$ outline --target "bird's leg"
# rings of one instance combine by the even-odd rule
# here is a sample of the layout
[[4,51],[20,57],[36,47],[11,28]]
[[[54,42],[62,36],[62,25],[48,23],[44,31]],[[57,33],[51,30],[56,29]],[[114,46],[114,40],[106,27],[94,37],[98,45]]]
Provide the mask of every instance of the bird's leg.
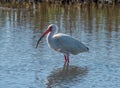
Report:
[[64,63],[64,67],[67,68],[65,67],[69,64],[69,60],[68,60],[66,55],[64,55],[65,62]]
[[69,58],[67,58],[68,64],[69,62]]
[[65,63],[69,63],[69,53],[65,54],[64,55]]
[[67,62],[67,58],[65,54],[64,56],[65,64]]
[[68,64],[69,62],[69,54],[68,52],[66,57]]

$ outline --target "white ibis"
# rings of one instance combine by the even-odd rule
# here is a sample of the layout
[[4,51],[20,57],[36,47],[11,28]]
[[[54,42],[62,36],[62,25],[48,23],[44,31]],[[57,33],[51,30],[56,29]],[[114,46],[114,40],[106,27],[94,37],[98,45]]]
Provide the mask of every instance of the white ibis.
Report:
[[58,28],[57,25],[53,24],[52,24],[50,25],[49,25],[45,32],[44,32],[38,41],[36,47],[37,48],[39,43],[43,37],[47,34],[48,34],[46,39],[47,39],[48,46],[53,49],[64,54],[65,64],[66,62],[69,63],[69,54],[71,54],[75,55],[80,53],[83,52],[89,51],[89,48],[87,47],[79,41],[76,39],[66,34],[60,33],[56,33],[58,32]]

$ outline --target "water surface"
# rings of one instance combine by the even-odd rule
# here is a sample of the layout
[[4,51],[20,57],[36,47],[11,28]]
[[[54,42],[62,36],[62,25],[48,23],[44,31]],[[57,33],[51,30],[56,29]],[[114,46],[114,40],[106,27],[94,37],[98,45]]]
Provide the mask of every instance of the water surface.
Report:
[[[120,11],[120,7],[100,8],[81,8],[77,7],[65,6],[61,7],[56,5],[41,5],[40,10],[12,9],[0,9],[0,84],[1,88],[120,88]],[[37,40],[51,22],[57,24],[59,28],[59,32],[65,33],[70,35],[76,38],[82,42],[91,49],[89,52],[80,54],[75,56],[71,55],[70,60],[69,66],[64,66],[64,59],[62,54],[58,53],[53,50],[49,49],[46,42],[44,38],[37,49],[35,48]]]

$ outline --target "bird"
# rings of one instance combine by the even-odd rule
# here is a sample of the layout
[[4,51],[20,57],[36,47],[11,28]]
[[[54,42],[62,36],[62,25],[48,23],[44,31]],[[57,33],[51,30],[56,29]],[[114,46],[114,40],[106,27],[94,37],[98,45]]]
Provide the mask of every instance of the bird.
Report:
[[64,61],[65,63],[69,63],[69,55],[71,54],[76,55],[82,52],[86,52],[89,51],[89,48],[82,43],[78,40],[77,39],[72,37],[72,36],[66,34],[60,33],[58,33],[58,26],[55,24],[50,24],[47,28],[46,30],[41,36],[37,42],[36,47],[37,48],[39,44],[39,43],[45,35],[47,35],[46,39],[49,47],[55,50],[56,51],[61,52],[59,53],[63,53],[64,57]]

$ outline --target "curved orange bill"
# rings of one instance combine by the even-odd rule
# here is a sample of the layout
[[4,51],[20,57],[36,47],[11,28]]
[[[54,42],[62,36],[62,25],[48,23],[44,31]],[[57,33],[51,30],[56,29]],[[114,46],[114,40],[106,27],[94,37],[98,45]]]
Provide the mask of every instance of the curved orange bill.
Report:
[[48,28],[42,35],[37,42],[36,47],[37,48],[39,43],[43,37],[51,31],[51,28]]

